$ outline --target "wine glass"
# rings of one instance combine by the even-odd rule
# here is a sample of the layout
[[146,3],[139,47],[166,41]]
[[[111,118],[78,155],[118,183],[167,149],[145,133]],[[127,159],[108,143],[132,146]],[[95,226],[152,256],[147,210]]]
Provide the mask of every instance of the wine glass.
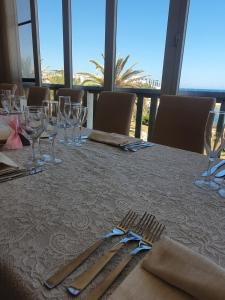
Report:
[[71,145],[78,146],[80,146],[79,139],[78,133],[77,135],[75,130],[79,128],[80,117],[81,113],[81,105],[78,103],[73,103],[71,106],[71,124],[73,129],[72,132],[72,136]]
[[48,158],[44,160],[46,161],[55,164],[61,163],[63,161],[60,159],[55,157],[55,140],[58,130],[58,122],[59,118],[58,109],[58,104],[60,104],[56,101],[44,101],[43,105],[45,114],[45,132],[48,134],[49,140],[51,143],[51,155],[49,156],[45,156]]
[[219,158],[225,144],[224,134],[225,122],[225,112],[221,111],[210,111],[208,117],[204,135],[204,141],[206,153],[208,157],[209,162],[208,165],[207,176],[201,179],[195,180],[195,184],[200,187],[209,190],[216,190],[219,188],[219,184],[217,183],[213,180],[211,180],[211,172],[210,174],[211,165]]
[[13,94],[12,96],[11,90],[1,90],[1,104],[3,108],[6,113],[10,113],[12,110],[12,100]]
[[80,128],[79,133],[79,139],[80,143],[85,142],[86,142],[86,139],[82,139],[82,127],[85,123],[87,119],[88,108],[83,106],[82,105],[80,115],[79,130]]
[[43,132],[44,130],[44,120],[45,118],[44,111],[43,107],[39,106],[27,106],[25,109],[24,116],[24,120],[21,125],[26,134],[27,137],[31,143],[32,147],[32,157],[31,161],[28,162],[28,168],[32,169],[37,167],[38,166],[43,165],[43,162],[40,161],[36,159],[35,152],[35,144]]
[[[59,127],[64,128],[64,139],[60,140],[61,143],[65,143],[66,144],[68,143],[67,128],[71,127],[70,126],[69,120],[70,116],[71,103],[71,99],[70,96],[59,96],[58,112],[59,116]],[[66,109],[65,111],[65,106],[67,106]],[[68,117],[69,114],[69,119]]]

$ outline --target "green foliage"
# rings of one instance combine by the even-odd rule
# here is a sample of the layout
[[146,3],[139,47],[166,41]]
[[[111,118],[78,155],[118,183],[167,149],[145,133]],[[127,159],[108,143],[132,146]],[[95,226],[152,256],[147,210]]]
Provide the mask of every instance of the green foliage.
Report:
[[143,125],[147,125],[148,127],[149,121],[149,114],[143,114],[142,117],[142,123]]
[[[142,70],[136,70],[133,68],[137,65],[135,64],[125,69],[127,63],[130,56],[129,55],[124,58],[120,57],[119,57],[116,62],[115,71],[115,85],[118,87],[123,87],[130,88],[139,87],[139,88],[143,85],[143,81],[146,77],[146,76]],[[91,63],[95,65],[96,70],[96,74],[82,72],[77,74],[83,77],[85,79],[80,83],[83,85],[92,85],[103,86],[104,84],[104,64],[101,64],[94,60],[90,60]],[[103,63],[104,61],[104,55],[102,55],[103,59]]]

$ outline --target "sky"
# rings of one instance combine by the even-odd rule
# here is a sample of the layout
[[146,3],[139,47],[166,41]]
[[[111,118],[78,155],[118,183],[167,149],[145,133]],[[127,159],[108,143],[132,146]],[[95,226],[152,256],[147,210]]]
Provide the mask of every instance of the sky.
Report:
[[[210,89],[225,89],[225,25],[224,21],[225,5],[225,0],[191,0],[181,76],[180,88]],[[142,70],[153,79],[161,81],[169,5],[169,0],[118,0],[117,37],[117,57],[130,55],[128,66],[137,63],[136,68]],[[88,61],[92,59],[103,62],[101,55],[104,51],[105,2],[106,0],[72,0],[72,19],[73,73],[82,72],[95,72],[95,67]],[[42,63],[44,68],[50,69],[63,69],[62,15],[61,0],[37,0],[40,31],[40,42]],[[22,3],[29,0],[16,0]]]

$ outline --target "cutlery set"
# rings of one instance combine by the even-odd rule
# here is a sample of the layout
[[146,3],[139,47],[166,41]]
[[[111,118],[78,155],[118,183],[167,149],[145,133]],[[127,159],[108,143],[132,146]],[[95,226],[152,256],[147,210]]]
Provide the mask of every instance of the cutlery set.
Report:
[[141,149],[143,149],[148,147],[152,147],[154,144],[149,142],[139,141],[137,142],[121,145],[120,148],[126,151],[127,151],[135,152]]
[[105,240],[115,236],[120,236],[127,235],[107,251],[91,266],[85,271],[74,279],[72,283],[67,288],[67,290],[71,295],[76,296],[80,294],[101,271],[110,260],[118,253],[120,249],[125,248],[128,243],[133,242],[137,244],[130,253],[126,254],[125,258],[107,275],[103,281],[98,284],[95,288],[91,290],[87,298],[93,300],[98,299],[102,296],[131,260],[134,256],[143,251],[147,251],[151,250],[153,243],[159,239],[166,226],[157,221],[157,219],[146,211],[140,219],[138,214],[130,210],[118,225],[94,243],[77,257],[64,266],[59,268],[60,269],[43,283],[50,289],[54,288],[66,278],[80,266]]
[[38,168],[34,168],[30,170],[24,169],[18,169],[8,173],[0,176],[0,183],[12,180],[18,178],[27,176],[32,175],[39,173],[43,171],[43,168],[39,167]]

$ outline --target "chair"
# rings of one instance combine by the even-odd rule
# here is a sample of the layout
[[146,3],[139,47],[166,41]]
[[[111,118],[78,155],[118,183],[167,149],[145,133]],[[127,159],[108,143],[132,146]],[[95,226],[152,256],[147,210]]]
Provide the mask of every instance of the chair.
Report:
[[96,105],[94,117],[93,128],[97,130],[108,132],[112,132],[127,135],[129,135],[130,126],[133,108],[135,100],[135,94],[130,93],[108,92],[102,92],[100,95]]
[[10,90],[13,95],[14,95],[17,89],[17,85],[16,84],[4,83],[0,83],[0,91],[3,90]]
[[57,99],[59,96],[70,96],[71,98],[71,102],[74,102],[81,103],[84,95],[84,90],[80,89],[74,89],[64,88],[60,88],[58,91],[57,95]]
[[29,106],[41,106],[43,100],[48,100],[50,95],[49,94],[49,89],[45,87],[38,87],[34,86],[36,87],[31,87],[29,90],[27,104]]
[[209,111],[214,109],[216,101],[214,98],[182,96],[175,96],[163,95],[161,97],[155,124],[152,141],[156,143],[169,146],[199,153],[203,153],[204,149],[204,132],[209,112]]

